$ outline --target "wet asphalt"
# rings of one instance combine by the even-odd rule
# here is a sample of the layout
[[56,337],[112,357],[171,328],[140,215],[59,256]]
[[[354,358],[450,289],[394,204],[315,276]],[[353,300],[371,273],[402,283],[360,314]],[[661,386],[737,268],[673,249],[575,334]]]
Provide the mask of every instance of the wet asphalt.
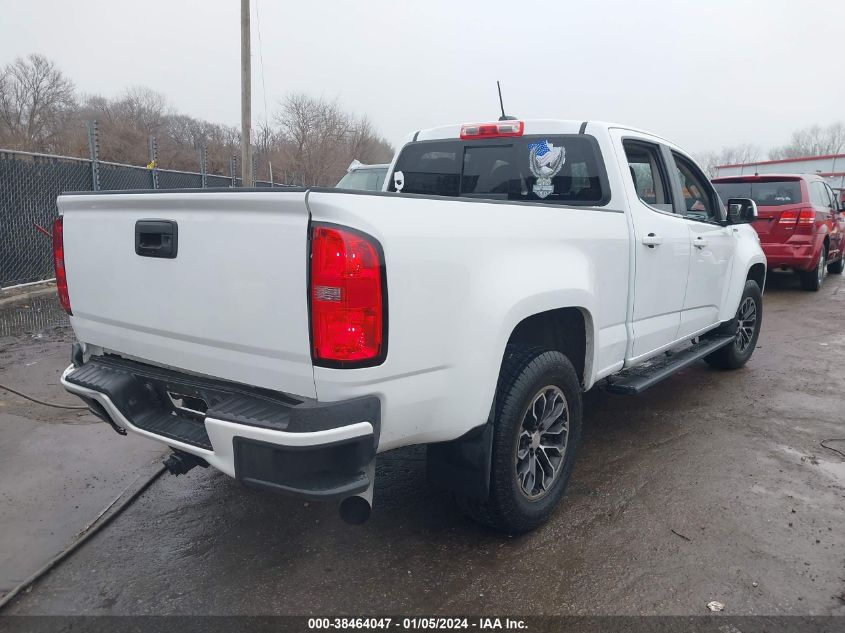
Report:
[[[845,615],[845,459],[819,442],[845,451],[845,277],[829,277],[819,294],[802,292],[793,275],[773,274],[765,294],[763,328],[755,355],[745,369],[721,373],[700,362],[637,397],[612,396],[596,388],[585,396],[584,439],[567,494],[549,523],[529,535],[511,538],[481,528],[462,516],[448,495],[425,483],[423,449],[403,449],[380,455],[373,516],[363,527],[343,525],[334,506],[307,503],[249,490],[211,469],[161,478],[123,514],[5,611],[10,614],[491,614],[703,614],[711,599],[724,603],[727,615]],[[113,434],[91,450],[91,457],[126,439]],[[12,490],[20,480],[4,478],[1,485]],[[52,336],[68,336],[60,326]]]
[[[115,442],[116,434],[86,410],[61,409],[37,404],[0,389],[0,598],[63,550],[112,501],[148,470],[144,467],[159,462],[164,451],[159,444],[137,436],[122,438],[129,441]],[[69,363],[69,350],[73,337],[66,316],[57,303],[54,291],[10,302],[0,299],[0,383],[48,402],[78,407],[82,404],[59,386],[59,376]]]

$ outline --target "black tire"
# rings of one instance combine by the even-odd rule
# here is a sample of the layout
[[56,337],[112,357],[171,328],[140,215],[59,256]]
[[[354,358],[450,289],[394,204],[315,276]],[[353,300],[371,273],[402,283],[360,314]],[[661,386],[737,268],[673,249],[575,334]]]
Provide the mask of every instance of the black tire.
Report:
[[[458,497],[460,507],[475,520],[494,529],[511,534],[524,533],[537,527],[547,520],[562,498],[574,464],[582,427],[581,385],[573,365],[563,353],[536,347],[509,345],[506,350],[497,387],[494,420],[490,490],[488,498],[481,500]],[[539,492],[540,496],[532,499],[522,490],[529,479],[532,490],[540,478],[545,483],[546,466],[552,465],[546,450],[524,441],[523,422],[529,415],[528,408],[536,400],[540,407],[539,394],[543,394],[544,403],[548,401],[548,394],[554,394],[553,409],[559,405],[561,393],[568,413],[568,422],[563,453],[546,490]],[[518,474],[518,452],[532,451],[530,458],[537,467],[542,467],[544,472],[521,478]],[[564,414],[548,422],[548,429],[563,427]],[[538,443],[543,435],[536,433]]]
[[[734,334],[738,337],[734,342],[705,357],[705,361],[715,367],[722,369],[737,369],[745,365],[751,357],[756,346],[762,324],[763,312],[762,293],[756,281],[748,280],[745,285],[736,316],[732,320],[725,323],[715,331],[719,334]],[[754,326],[749,338],[743,337],[739,327],[748,323],[747,319],[740,323],[748,298],[754,303]]]
[[818,291],[821,287],[827,271],[826,266],[826,261],[827,253],[824,247],[821,250],[817,264],[811,271],[799,271],[798,273],[802,288],[808,291]]
[[827,269],[829,274],[841,274],[845,268],[845,253],[841,253],[839,259],[832,263],[828,265]]

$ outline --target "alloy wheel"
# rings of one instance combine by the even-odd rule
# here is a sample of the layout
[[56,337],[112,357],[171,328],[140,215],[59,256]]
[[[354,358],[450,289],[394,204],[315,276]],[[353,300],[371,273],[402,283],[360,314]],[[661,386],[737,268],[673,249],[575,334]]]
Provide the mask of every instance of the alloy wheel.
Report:
[[740,353],[744,353],[748,348],[752,342],[757,325],[757,307],[755,302],[752,297],[746,297],[739,309],[737,313],[737,330],[735,342],[736,349]]
[[533,501],[542,497],[550,490],[562,469],[567,447],[569,431],[569,408],[565,397],[561,389],[553,385],[548,385],[539,390],[530,401],[523,416],[519,431],[515,457],[515,469],[520,490],[529,499]]

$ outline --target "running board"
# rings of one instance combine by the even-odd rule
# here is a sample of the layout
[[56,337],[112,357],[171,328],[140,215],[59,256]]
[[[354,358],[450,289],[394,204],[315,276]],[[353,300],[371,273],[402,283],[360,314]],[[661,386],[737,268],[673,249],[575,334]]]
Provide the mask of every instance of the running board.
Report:
[[720,335],[703,339],[687,348],[662,358],[657,358],[608,378],[607,383],[607,390],[612,393],[626,395],[633,395],[638,394],[675,373],[734,341],[735,335]]

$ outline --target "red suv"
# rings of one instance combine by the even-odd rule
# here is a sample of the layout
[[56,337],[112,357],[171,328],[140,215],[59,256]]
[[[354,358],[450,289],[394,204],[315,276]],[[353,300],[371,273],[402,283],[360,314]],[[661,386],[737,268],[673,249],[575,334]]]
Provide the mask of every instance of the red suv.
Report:
[[803,289],[815,291],[819,289],[827,273],[843,273],[845,249],[845,213],[832,190],[820,175],[767,175],[722,177],[714,179],[713,183],[723,201],[733,198],[752,198],[758,206],[758,218],[752,223],[759,236],[770,269],[787,268],[795,270],[799,275]]

